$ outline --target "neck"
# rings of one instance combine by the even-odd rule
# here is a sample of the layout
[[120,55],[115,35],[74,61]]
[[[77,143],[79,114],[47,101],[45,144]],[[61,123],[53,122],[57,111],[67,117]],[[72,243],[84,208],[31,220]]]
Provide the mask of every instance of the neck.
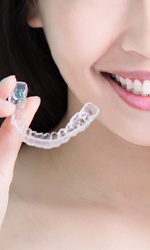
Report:
[[[62,155],[61,163],[66,162],[63,166],[63,171],[66,167],[67,174],[69,178],[77,183],[76,185],[82,194],[88,198],[98,201],[100,198],[100,201],[108,202],[124,207],[125,204],[137,208],[137,206],[142,209],[147,207],[149,210],[150,206],[150,148],[135,145],[127,142],[111,132],[96,120],[88,129],[69,141],[69,142],[60,148],[60,158]],[[65,120],[69,120],[71,116],[81,108],[81,105],[74,96],[70,92],[69,97],[69,109]]]

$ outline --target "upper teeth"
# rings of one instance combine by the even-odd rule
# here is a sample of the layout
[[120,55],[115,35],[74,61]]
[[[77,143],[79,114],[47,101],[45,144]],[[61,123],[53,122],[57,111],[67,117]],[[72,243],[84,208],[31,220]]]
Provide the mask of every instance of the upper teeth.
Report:
[[149,80],[145,80],[142,84],[138,79],[136,79],[133,81],[127,78],[126,79],[122,77],[112,74],[112,77],[120,83],[123,88],[127,89],[127,90],[136,94],[141,95],[147,96],[150,95],[150,82]]

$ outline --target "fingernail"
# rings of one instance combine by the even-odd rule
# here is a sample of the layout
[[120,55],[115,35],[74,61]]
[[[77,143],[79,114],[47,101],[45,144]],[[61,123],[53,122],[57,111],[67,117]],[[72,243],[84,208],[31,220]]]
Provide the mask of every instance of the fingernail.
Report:
[[12,79],[11,78],[13,79],[13,77],[16,81],[16,76],[15,75],[12,75],[8,76],[4,78],[0,81],[0,84],[4,82],[4,81],[10,79],[8,78]]

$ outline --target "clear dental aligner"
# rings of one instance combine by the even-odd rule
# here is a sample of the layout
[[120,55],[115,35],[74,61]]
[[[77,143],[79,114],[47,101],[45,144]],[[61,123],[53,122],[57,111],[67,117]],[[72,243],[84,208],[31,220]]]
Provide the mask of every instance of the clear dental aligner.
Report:
[[9,101],[16,105],[16,109],[14,114],[13,114],[11,118],[11,122],[22,141],[31,146],[47,149],[58,147],[62,144],[67,142],[71,139],[70,138],[75,136],[80,132],[84,131],[90,124],[98,115],[99,114],[99,110],[94,104],[90,103],[86,103],[81,110],[72,117],[69,122],[66,126],[65,128],[61,128],[58,132],[46,133],[39,133],[35,131],[33,131],[25,125],[24,111],[26,100],[28,90],[27,85],[25,82],[17,82],[15,89],[9,97]]

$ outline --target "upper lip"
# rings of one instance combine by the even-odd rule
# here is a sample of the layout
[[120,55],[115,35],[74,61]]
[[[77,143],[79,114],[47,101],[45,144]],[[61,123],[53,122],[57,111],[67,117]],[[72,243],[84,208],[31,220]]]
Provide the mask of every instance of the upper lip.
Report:
[[121,77],[126,79],[126,78],[134,80],[132,79],[144,80],[142,81],[146,80],[150,80],[150,72],[146,71],[134,71],[130,72],[132,71],[127,72],[117,71],[113,71],[108,73],[113,74]]

